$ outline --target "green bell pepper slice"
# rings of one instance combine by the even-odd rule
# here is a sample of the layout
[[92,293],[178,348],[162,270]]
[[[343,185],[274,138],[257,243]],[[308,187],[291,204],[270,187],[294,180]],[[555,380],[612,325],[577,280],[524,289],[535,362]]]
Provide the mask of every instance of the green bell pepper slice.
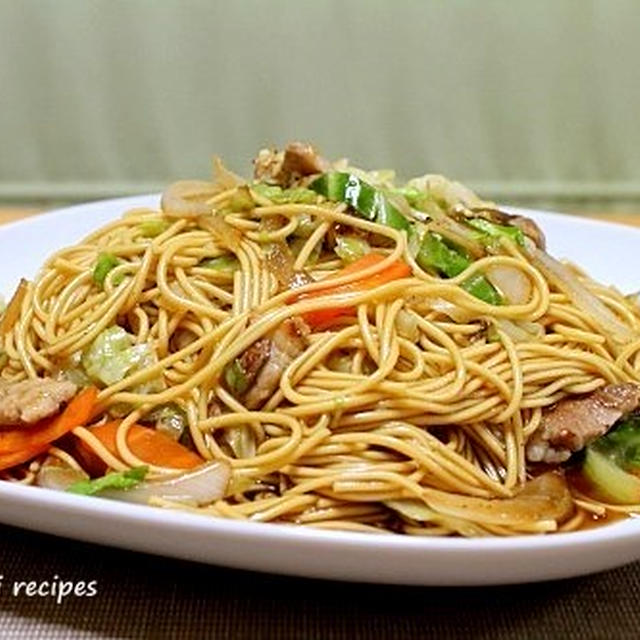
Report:
[[409,230],[410,224],[401,212],[389,202],[382,192],[352,174],[344,172],[330,172],[322,175],[311,183],[308,188],[332,201],[343,202],[351,206],[361,218],[400,230]]

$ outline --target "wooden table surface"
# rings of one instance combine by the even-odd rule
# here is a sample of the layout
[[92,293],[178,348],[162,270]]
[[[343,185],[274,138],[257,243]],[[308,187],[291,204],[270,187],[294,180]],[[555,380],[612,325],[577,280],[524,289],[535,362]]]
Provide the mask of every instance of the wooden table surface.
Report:
[[[18,207],[0,206],[0,224],[2,224],[35,215],[47,211],[45,210],[33,207]],[[635,213],[620,213],[610,212],[590,213],[587,217],[595,218],[635,226],[640,226],[640,211]]]

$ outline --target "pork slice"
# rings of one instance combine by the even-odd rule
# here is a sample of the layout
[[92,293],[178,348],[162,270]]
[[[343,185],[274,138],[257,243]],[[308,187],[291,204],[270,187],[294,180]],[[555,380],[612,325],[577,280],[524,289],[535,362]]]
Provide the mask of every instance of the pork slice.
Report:
[[248,385],[252,385],[260,371],[268,360],[271,348],[270,339],[264,338],[255,342],[242,353],[238,359]]
[[300,142],[291,142],[285,149],[282,170],[291,177],[302,177],[325,172],[329,169],[330,165],[328,161],[317,153],[313,147],[309,144]]
[[608,385],[588,395],[576,398],[568,398],[560,401],[555,406],[544,413],[540,426],[527,443],[526,452],[529,461],[556,464],[567,460],[573,453],[582,449],[591,442],[603,435],[624,415],[636,409],[640,403],[640,386],[633,383],[622,383]]
[[284,151],[265,149],[260,150],[254,162],[254,177],[258,180],[288,188],[299,178],[327,171],[330,166],[329,162],[317,153],[310,144],[299,142],[292,142],[287,145]]
[[75,395],[77,388],[75,384],[66,380],[56,380],[48,378],[37,378],[18,382],[0,383],[0,426],[31,425],[46,417],[56,414],[62,405]]
[[268,358],[260,370],[251,389],[246,393],[243,402],[248,409],[258,409],[267,399],[271,397],[278,387],[283,373],[295,358],[303,352],[306,347],[306,339],[309,329],[301,318],[291,318],[283,322],[267,336],[270,346]]

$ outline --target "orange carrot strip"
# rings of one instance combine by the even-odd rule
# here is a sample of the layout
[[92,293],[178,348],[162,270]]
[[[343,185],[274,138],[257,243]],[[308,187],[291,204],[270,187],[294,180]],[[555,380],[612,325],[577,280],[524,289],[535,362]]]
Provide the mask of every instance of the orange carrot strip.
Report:
[[84,425],[90,418],[97,396],[98,390],[94,387],[89,387],[78,393],[61,413],[44,419],[32,426],[22,426],[0,430],[0,469],[5,469],[30,459],[47,448],[50,443],[58,439],[76,427]]
[[33,458],[47,450],[49,443],[46,444],[34,449],[24,449],[16,452],[5,454],[0,454],[0,470],[8,469],[12,467],[16,466]]
[[[149,427],[133,424],[129,429],[127,435],[127,444],[132,453],[143,461],[156,466],[180,469],[191,469],[206,462],[200,456],[161,432]],[[115,457],[119,457],[116,442],[116,434],[121,423],[120,419],[90,428],[89,430]],[[84,441],[80,446],[83,451],[83,458],[92,469],[96,467],[87,459],[88,447]]]
[[[411,267],[401,260],[394,261],[384,270],[342,285],[332,286],[330,280],[362,271],[385,260],[386,256],[376,253],[370,253],[342,269],[336,274],[326,279],[327,286],[296,296],[292,301],[297,301],[349,292],[361,292],[372,289],[401,278],[408,277],[411,273]],[[354,315],[355,307],[332,307],[304,313],[303,318],[312,328],[328,327],[340,317]]]

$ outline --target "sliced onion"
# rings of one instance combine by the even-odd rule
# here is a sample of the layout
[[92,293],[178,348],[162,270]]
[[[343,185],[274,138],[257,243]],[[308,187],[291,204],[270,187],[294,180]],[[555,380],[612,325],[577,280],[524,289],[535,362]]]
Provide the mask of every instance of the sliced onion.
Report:
[[430,508],[442,514],[467,519],[481,523],[510,526],[525,526],[541,521],[549,521],[564,522],[573,512],[573,502],[564,475],[554,472],[548,472],[527,483],[520,493],[512,498],[487,499],[443,492],[435,490],[425,490],[425,501]]
[[571,270],[545,252],[534,246],[532,242],[527,244],[527,248],[535,265],[555,287],[567,295],[572,302],[582,311],[589,316],[600,329],[604,335],[609,335],[614,341],[623,345],[628,343],[635,339],[634,333],[617,318],[613,312],[582,284]]
[[227,223],[221,215],[206,215],[199,218],[198,223],[200,227],[211,232],[221,245],[233,251],[237,251],[240,247],[243,236],[239,231]]
[[77,482],[90,479],[87,473],[81,470],[73,468],[65,464],[56,464],[46,463],[41,466],[36,476],[36,484],[41,487],[59,491],[65,491],[73,484]]
[[16,290],[6,308],[4,311],[0,320],[0,335],[4,335],[12,330],[20,315],[22,304],[28,290],[28,282],[26,279],[22,278]]
[[414,343],[418,342],[420,335],[418,321],[415,314],[404,309],[401,309],[396,316],[396,326],[399,335]]
[[163,193],[161,199],[161,207],[166,216],[179,218],[184,217],[188,218],[211,214],[213,207],[205,202],[218,192],[218,191],[213,183],[204,181],[194,180],[183,180],[171,184]]
[[225,167],[220,157],[215,155],[213,158],[213,185],[216,193],[228,190],[245,183],[242,178]]
[[276,278],[279,284],[282,289],[295,289],[310,283],[314,281],[312,277],[305,271],[294,269],[294,258],[292,253],[288,246],[285,242],[275,242],[270,244],[265,254],[265,259],[266,265],[269,270]]
[[517,343],[537,341],[541,341],[545,332],[544,328],[540,323],[523,321],[512,321],[508,319],[499,318],[494,320],[495,326],[509,336],[513,342]]
[[430,308],[447,316],[455,322],[462,324],[470,322],[478,317],[477,312],[466,309],[441,298],[434,298],[428,301],[428,304]]
[[[419,522],[427,522],[435,524],[439,524],[443,521],[443,516],[429,508],[424,502],[416,499],[396,499],[384,501],[385,506],[395,511],[406,518]],[[454,523],[449,520],[448,524],[452,525],[457,532],[468,537],[478,537],[487,535],[487,532],[475,523],[467,521],[458,518]]]
[[518,305],[526,304],[529,300],[532,292],[532,284],[529,278],[519,269],[513,266],[507,265],[495,265],[488,267],[485,271],[485,275],[489,280],[499,291],[509,304]]
[[223,460],[208,463],[168,480],[146,481],[129,490],[107,490],[100,492],[100,496],[128,502],[148,504],[151,498],[159,498],[196,506],[202,506],[213,502],[223,497],[231,476],[231,468],[228,462]]
[[226,429],[223,436],[225,440],[230,447],[235,457],[239,459],[243,459],[254,457],[256,453],[256,442],[253,430],[247,425],[236,425]]

